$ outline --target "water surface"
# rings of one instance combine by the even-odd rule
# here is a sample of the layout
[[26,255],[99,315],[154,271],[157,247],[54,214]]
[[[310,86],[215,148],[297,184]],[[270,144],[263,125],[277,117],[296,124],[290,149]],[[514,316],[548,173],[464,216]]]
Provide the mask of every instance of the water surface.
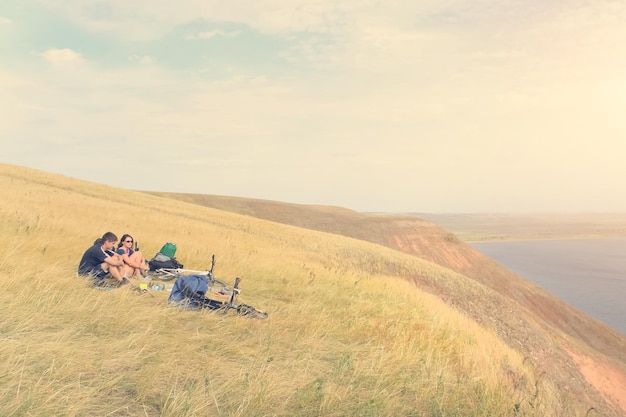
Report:
[[547,290],[569,304],[626,335],[626,238],[603,239],[547,240],[491,242],[476,242],[470,244],[477,250],[514,272]]

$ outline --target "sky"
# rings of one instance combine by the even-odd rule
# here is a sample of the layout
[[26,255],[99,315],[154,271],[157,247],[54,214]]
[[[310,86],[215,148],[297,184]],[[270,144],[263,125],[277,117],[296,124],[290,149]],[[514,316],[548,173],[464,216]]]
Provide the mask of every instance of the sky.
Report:
[[335,205],[366,212],[464,213],[485,212],[626,212],[626,0],[256,0],[1,0],[0,5],[0,161],[127,189],[239,196],[305,204]]

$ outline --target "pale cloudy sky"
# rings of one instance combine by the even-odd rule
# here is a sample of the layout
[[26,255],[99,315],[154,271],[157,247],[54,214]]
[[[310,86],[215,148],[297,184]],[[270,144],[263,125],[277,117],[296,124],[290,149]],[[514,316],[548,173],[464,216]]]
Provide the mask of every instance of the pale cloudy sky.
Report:
[[0,162],[28,166],[123,188],[242,196],[299,203],[339,205],[361,211],[473,212],[626,211],[626,0],[343,0],[1,0],[0,11]]

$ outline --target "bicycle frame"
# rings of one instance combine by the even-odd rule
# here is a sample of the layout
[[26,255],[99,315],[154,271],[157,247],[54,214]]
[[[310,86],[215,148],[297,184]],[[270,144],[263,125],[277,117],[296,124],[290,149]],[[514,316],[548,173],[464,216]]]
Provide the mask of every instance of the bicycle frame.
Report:
[[168,281],[179,277],[183,275],[206,275],[211,283],[216,281],[213,275],[213,271],[215,264],[215,255],[212,255],[211,267],[210,270],[196,270],[181,268],[160,268],[148,273],[154,276],[163,281]]

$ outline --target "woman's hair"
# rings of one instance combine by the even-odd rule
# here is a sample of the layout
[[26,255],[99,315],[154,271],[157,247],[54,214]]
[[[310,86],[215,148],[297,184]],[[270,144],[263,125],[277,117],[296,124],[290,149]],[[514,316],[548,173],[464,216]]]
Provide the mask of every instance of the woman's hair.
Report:
[[106,241],[117,242],[117,236],[112,232],[105,232],[102,237],[97,239],[94,243],[94,245],[102,244]]
[[120,248],[123,244],[125,240],[129,237],[132,239],[132,236],[128,234],[123,234],[119,242],[117,247]]

